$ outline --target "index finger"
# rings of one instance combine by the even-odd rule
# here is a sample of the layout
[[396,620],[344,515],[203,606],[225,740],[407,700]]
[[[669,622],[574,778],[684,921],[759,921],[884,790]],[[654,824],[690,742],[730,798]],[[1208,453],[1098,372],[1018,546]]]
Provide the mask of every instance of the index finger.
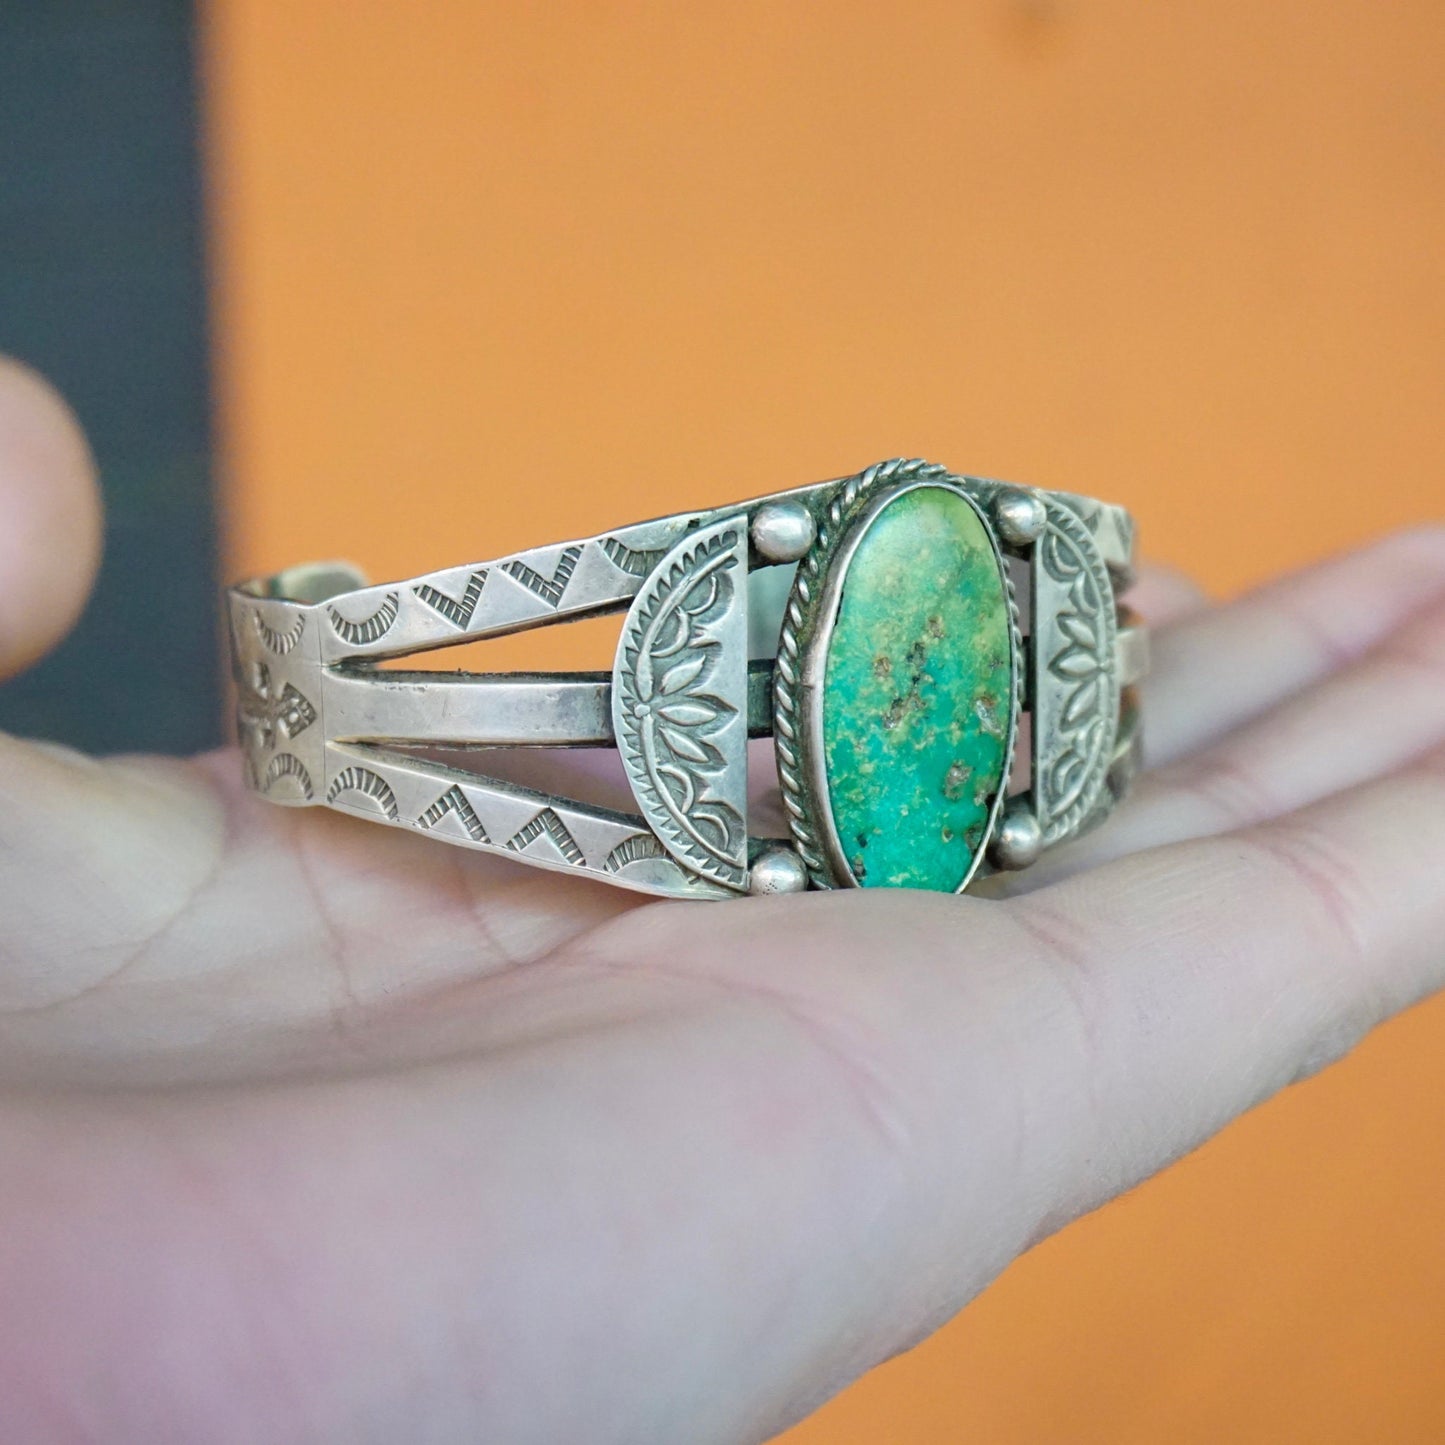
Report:
[[1050,1093],[1079,1104],[1074,1117],[1054,1119],[1056,1176],[1045,1188],[1063,1218],[1072,1217],[1151,1174],[1269,1095],[1341,1057],[1375,1025],[1445,984],[1445,749],[1405,769],[1265,825],[1139,854],[1005,906],[1066,987],[1082,1049],[1050,1049],[1038,1066],[1079,1075]]

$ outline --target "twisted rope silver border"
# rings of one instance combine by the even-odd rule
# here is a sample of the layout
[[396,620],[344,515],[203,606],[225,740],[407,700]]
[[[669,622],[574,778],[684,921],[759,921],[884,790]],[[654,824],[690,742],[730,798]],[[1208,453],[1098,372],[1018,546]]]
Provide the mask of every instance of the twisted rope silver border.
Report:
[[773,718],[777,766],[783,807],[794,843],[815,888],[830,889],[835,886],[824,859],[808,803],[801,756],[799,697],[803,650],[816,627],[820,588],[838,541],[845,534],[854,512],[881,485],[905,481],[953,479],[947,467],[921,459],[894,458],[871,466],[841,484],[818,519],[816,539],[799,564],[782,622],[775,665]]

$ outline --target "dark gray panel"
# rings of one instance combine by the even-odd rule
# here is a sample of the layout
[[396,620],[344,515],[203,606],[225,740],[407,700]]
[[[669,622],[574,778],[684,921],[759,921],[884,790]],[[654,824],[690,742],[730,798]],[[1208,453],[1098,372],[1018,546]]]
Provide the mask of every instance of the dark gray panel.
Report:
[[85,424],[100,464],[109,515],[106,557],[96,594],[76,634],[32,673],[0,688],[0,729],[49,736],[94,750],[193,750],[219,738],[214,519],[210,461],[209,390],[191,6],[169,0],[101,4],[88,0],[0,0],[0,347],[39,368],[63,390]]

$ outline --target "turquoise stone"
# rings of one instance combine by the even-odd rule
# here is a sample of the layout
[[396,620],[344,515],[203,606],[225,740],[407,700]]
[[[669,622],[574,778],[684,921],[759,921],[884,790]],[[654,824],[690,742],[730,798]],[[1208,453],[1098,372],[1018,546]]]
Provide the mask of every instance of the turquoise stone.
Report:
[[849,559],[825,663],[822,726],[827,788],[833,825],[855,881],[862,886],[956,891],[967,880],[985,841],[993,806],[1004,779],[1012,700],[1012,637],[1007,596],[994,546],[980,515],[966,498],[947,487],[923,486],[902,492],[873,514]]

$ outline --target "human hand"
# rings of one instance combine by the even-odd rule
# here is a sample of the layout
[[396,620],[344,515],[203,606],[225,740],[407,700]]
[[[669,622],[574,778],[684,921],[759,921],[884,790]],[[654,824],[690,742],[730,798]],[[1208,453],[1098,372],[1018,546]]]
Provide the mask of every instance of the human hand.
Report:
[[[88,760],[49,746],[0,739],[0,1435],[12,1441],[253,1441],[748,1442],[761,1440],[952,1315],[1025,1248],[1193,1147],[1243,1110],[1342,1054],[1374,1024],[1445,980],[1445,528],[1397,537],[1216,608],[1167,575],[1146,578],[1135,601],[1161,627],[1145,706],[1153,770],[1105,828],[1018,879],[1008,900],[864,891],[712,904],[656,903],[321,812],[270,809],[242,791],[237,758]],[[88,586],[97,528],[84,448],[59,402],[23,371],[0,369],[0,669],[13,672],[53,641]]]

